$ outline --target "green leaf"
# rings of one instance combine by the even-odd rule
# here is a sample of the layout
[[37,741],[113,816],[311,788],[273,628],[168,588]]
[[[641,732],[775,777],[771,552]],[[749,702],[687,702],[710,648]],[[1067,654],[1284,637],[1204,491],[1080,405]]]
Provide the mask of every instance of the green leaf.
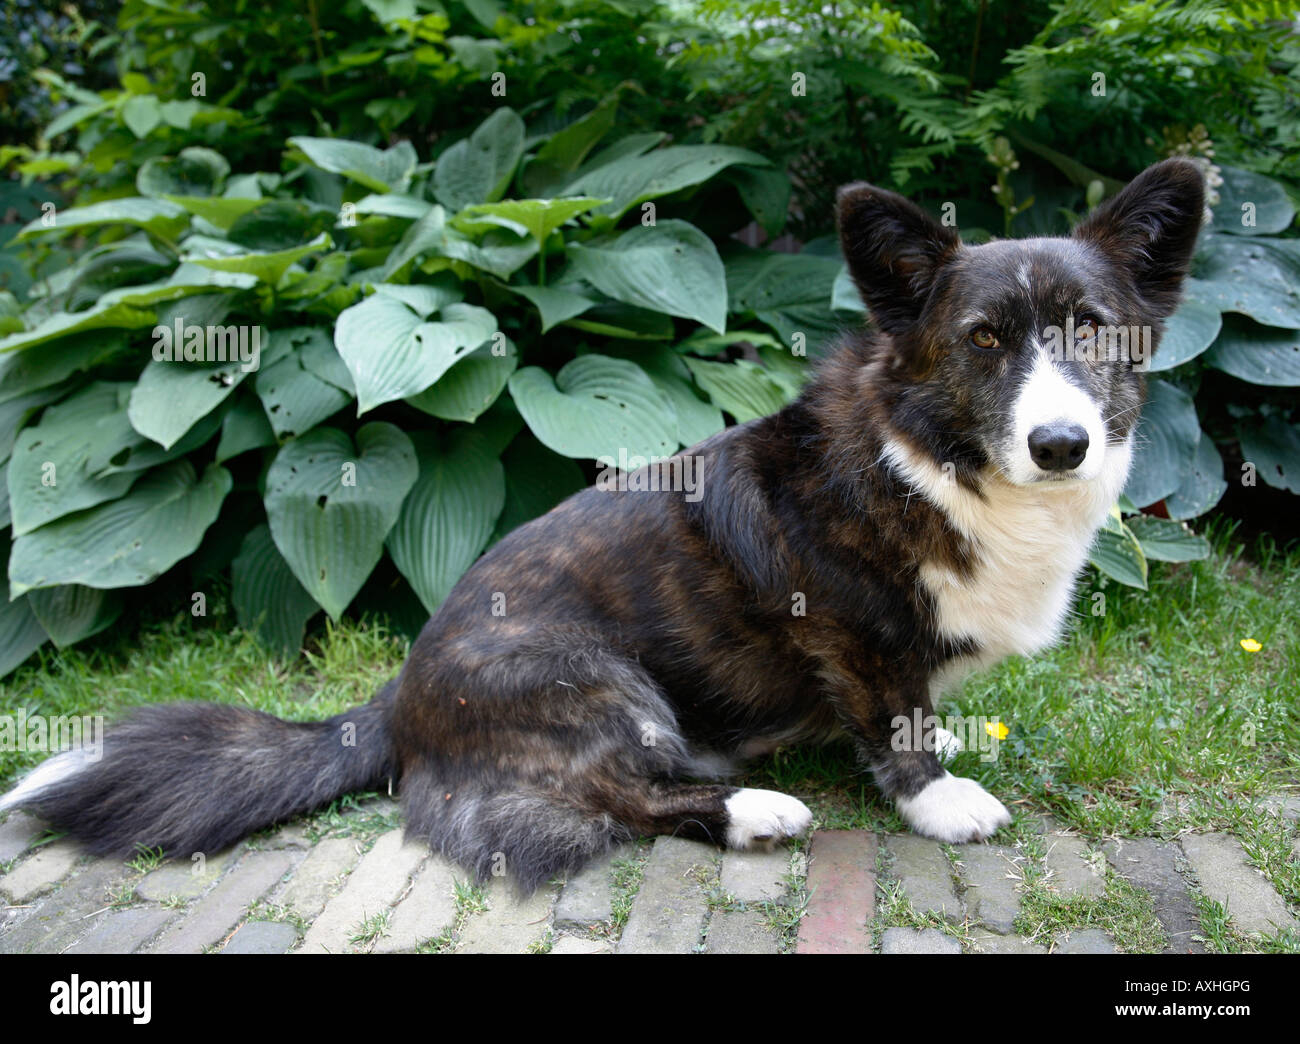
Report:
[[307,622],[319,609],[315,601],[297,580],[274,544],[268,525],[262,524],[248,532],[231,567],[232,599],[237,619],[242,627],[253,632],[263,644],[285,655],[295,655],[301,648]]
[[90,330],[115,329],[135,329],[151,326],[155,317],[153,312],[125,303],[112,302],[101,304],[79,313],[56,313],[29,330],[18,332],[0,340],[0,354],[21,349],[28,349],[51,340],[59,339]]
[[544,243],[553,231],[575,217],[602,204],[605,200],[593,197],[509,200],[496,203],[488,203],[470,207],[458,214],[453,223],[463,231],[471,231],[487,219],[495,219],[525,228],[540,243]]
[[301,152],[310,163],[322,170],[341,175],[377,193],[404,193],[408,187],[417,163],[416,153],[409,141],[403,140],[387,150],[381,150],[362,143],[348,140],[297,136],[289,138],[287,143]]
[[32,611],[26,596],[20,596],[11,601],[8,580],[0,573],[0,677],[4,677],[20,665],[48,640],[48,636]]
[[139,140],[145,138],[162,122],[161,105],[157,97],[150,95],[136,95],[127,99],[121,108],[121,116],[124,123]]
[[336,621],[358,592],[382,556],[384,540],[396,520],[403,500],[416,480],[418,470],[412,441],[392,424],[372,423],[358,429],[356,447],[344,432],[322,426],[282,446],[267,474],[265,501],[272,538],[294,574],[319,605]]
[[520,186],[529,196],[541,197],[554,196],[571,177],[586,158],[590,151],[613,127],[617,112],[618,94],[614,92],[589,112],[549,137],[533,159],[524,169],[520,177]]
[[1255,465],[1259,477],[1271,486],[1300,494],[1300,430],[1279,416],[1273,415],[1238,424],[1237,431],[1244,459]]
[[1300,283],[1300,255],[1291,241],[1221,235],[1206,236],[1194,270],[1196,278],[1187,280],[1186,291],[1188,295],[1225,311],[1240,312],[1266,325],[1291,328],[1300,327],[1300,293],[1295,289]]
[[1182,485],[1193,465],[1201,431],[1194,404],[1190,396],[1180,388],[1165,381],[1152,379],[1149,384],[1149,398],[1143,409],[1135,434],[1134,462],[1124,492],[1134,504],[1143,507],[1159,502]]
[[25,226],[15,237],[15,241],[24,241],[48,233],[63,234],[115,224],[124,224],[139,227],[151,234],[169,241],[174,240],[187,225],[189,218],[184,209],[169,201],[137,197],[113,200],[56,212],[54,224],[47,226],[42,218],[37,218]]
[[506,498],[503,467],[492,447],[469,430],[443,447],[432,433],[416,433],[413,438],[419,462],[418,477],[387,540],[388,549],[401,574],[406,577],[428,611],[433,613],[486,545]]
[[1165,498],[1165,505],[1170,518],[1177,520],[1195,518],[1207,512],[1217,504],[1227,489],[1227,483],[1223,476],[1223,462],[1213,440],[1202,430],[1192,467],[1186,474],[1180,486]]
[[1121,525],[1122,532],[1118,533],[1106,528],[1099,530],[1089,556],[1089,561],[1102,572],[1125,585],[1143,590],[1147,590],[1148,565],[1142,549],[1130,530]]
[[495,343],[486,343],[467,355],[426,390],[405,400],[411,405],[433,416],[448,420],[472,423],[496,401],[518,364],[517,348],[503,335],[500,354],[495,353]]
[[75,584],[34,590],[26,596],[32,611],[57,648],[65,648],[105,630],[115,622],[123,610],[123,601],[116,592],[100,590]]
[[259,401],[245,394],[239,394],[223,419],[221,436],[216,453],[216,461],[220,463],[251,450],[276,445],[276,436]]
[[278,286],[289,266],[307,256],[330,248],[334,244],[328,233],[322,233],[310,242],[294,248],[269,252],[251,252],[230,256],[218,256],[206,255],[200,252],[190,252],[184,259],[189,262],[218,271],[240,273],[254,275],[261,281],[273,287]]
[[576,285],[559,285],[546,287],[515,285],[504,288],[524,297],[537,308],[541,322],[541,332],[544,334],[557,325],[582,314],[597,304],[599,299],[580,292]]
[[660,149],[645,155],[626,155],[580,174],[564,188],[567,195],[587,195],[611,200],[597,212],[615,221],[638,204],[705,182],[733,164],[761,168],[772,166],[770,161],[758,154],[744,149],[720,145],[679,145]]
[[220,405],[259,364],[262,329],[230,326],[207,328],[208,350],[217,349],[231,360],[211,365],[180,361],[182,346],[175,346],[172,358],[179,361],[159,361],[157,341],[153,358],[144,368],[130,396],[129,417],[134,430],[168,449],[185,435],[199,420]]
[[340,388],[339,380],[350,382],[350,377],[326,331],[311,327],[296,327],[277,331],[271,335],[273,343],[287,345],[287,350],[256,375],[255,388],[276,438],[282,440],[304,434],[352,402],[354,395],[346,383]]
[[620,447],[630,455],[658,458],[670,455],[677,449],[677,421],[671,399],[634,363],[593,353],[576,358],[564,366],[554,378],[540,367],[528,367],[515,372],[508,381],[511,396],[532,432],[544,445],[567,457],[592,459],[603,456],[618,459]]
[[218,195],[230,171],[230,165],[221,154],[205,147],[187,147],[175,157],[152,157],[142,164],[136,176],[136,187],[141,196],[153,198],[188,197],[212,197]]
[[222,230],[228,230],[239,218],[263,205],[263,200],[234,197],[230,198],[214,198],[173,194],[165,194],[162,198],[181,207],[191,214],[200,217]]
[[1153,354],[1149,368],[1152,373],[1170,370],[1200,355],[1214,342],[1222,326],[1222,315],[1215,305],[1188,297],[1167,321],[1166,328],[1157,351]]
[[14,535],[19,536],[69,514],[122,496],[130,487],[136,476],[127,474],[99,475],[100,466],[145,441],[131,427],[125,410],[132,386],[128,383],[95,382],[59,404],[47,407],[38,424],[19,431],[8,470],[7,482]]
[[[1265,176],[1233,167],[1221,166],[1219,170],[1224,183],[1217,189],[1221,200],[1213,209],[1213,229],[1247,236],[1281,233],[1290,227],[1296,213],[1281,183]],[[1250,219],[1254,224],[1245,224]]]
[[653,226],[634,226],[607,247],[584,246],[575,242],[569,248],[573,273],[612,299],[639,307],[696,320],[719,333],[726,327],[726,274],[713,242],[695,226],[680,220],[664,220]]
[[523,152],[525,131],[523,122],[513,110],[503,107],[494,112],[467,138],[457,142],[443,152],[436,162],[433,178],[433,193],[438,202],[454,212],[472,204],[497,201],[505,194]]
[[505,503],[492,538],[494,542],[524,523],[544,514],[569,496],[584,488],[587,484],[581,468],[573,460],[555,453],[545,447],[528,431],[519,434],[504,452],[502,462],[505,469],[506,491]]
[[772,414],[786,405],[787,397],[785,390],[764,369],[743,359],[728,363],[714,362],[685,357],[685,361],[700,386],[707,392],[714,403],[741,423]]
[[867,310],[859,294],[846,265],[839,270],[832,287],[831,308],[835,311],[842,311],[860,314],[866,314]]
[[736,185],[744,204],[770,237],[779,235],[785,224],[791,193],[790,181],[784,171],[773,166],[759,167],[738,165],[729,169],[723,177]]
[[675,351],[663,345],[648,346],[634,343],[619,344],[615,342],[605,347],[606,353],[635,362],[672,401],[677,415],[678,441],[682,446],[690,447],[723,429],[725,422],[720,409],[700,396],[693,382],[692,375],[685,362]]
[[1269,386],[1300,386],[1300,329],[1287,329],[1260,325],[1243,317],[1231,315],[1225,318],[1222,330],[1205,360],[1208,365],[1253,384]]
[[461,359],[497,332],[497,319],[483,308],[462,303],[448,304],[438,312],[438,321],[426,321],[405,303],[386,293],[378,293],[340,313],[335,329],[335,344],[356,383],[359,415],[385,402],[412,396],[428,388]]
[[1193,532],[1180,522],[1142,515],[1127,520],[1126,524],[1140,545],[1146,559],[1167,562],[1184,562],[1207,559],[1211,550],[1208,540]]
[[105,589],[146,585],[198,548],[206,529],[215,521],[232,481],[229,472],[217,465],[210,465],[198,481],[191,463],[183,460],[169,463],[143,476],[124,497],[49,523],[16,539],[10,562],[10,582],[15,593],[67,583]]

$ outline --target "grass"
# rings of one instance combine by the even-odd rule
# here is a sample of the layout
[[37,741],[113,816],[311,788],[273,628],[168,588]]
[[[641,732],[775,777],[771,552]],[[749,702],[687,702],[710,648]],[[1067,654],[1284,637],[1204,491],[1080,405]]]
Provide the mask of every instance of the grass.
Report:
[[[1174,565],[1153,563],[1150,591],[1130,590],[1091,573],[1081,582],[1072,632],[1059,646],[1032,659],[1015,658],[969,681],[946,700],[940,712],[997,718],[1010,728],[993,761],[967,750],[951,766],[1004,798],[1017,816],[1009,837],[1025,839],[1031,813],[1048,812],[1092,841],[1119,836],[1173,837],[1186,830],[1230,832],[1289,903],[1300,905],[1300,861],[1292,855],[1296,826],[1264,810],[1259,799],[1300,785],[1300,559],[1300,547],[1281,552],[1265,539],[1245,548],[1222,519],[1206,526],[1215,553],[1207,561]],[[230,609],[219,595],[210,599],[208,617],[154,615],[58,653],[47,648],[0,684],[0,714],[116,714],[136,704],[201,699],[240,704],[296,720],[316,720],[362,703],[400,668],[407,644],[374,618],[330,624],[312,637],[304,657],[284,663],[235,626]],[[894,810],[880,798],[846,746],[784,749],[752,766],[742,783],[792,792],[809,803],[821,828],[904,829]],[[1105,923],[1138,950],[1151,942],[1127,928],[1133,897],[1117,882],[1097,909],[1063,905],[1044,893],[1025,914],[1050,938],[1086,923]],[[304,821],[307,837],[360,836],[364,842],[399,824],[391,806],[356,814],[371,794],[344,798]],[[1293,936],[1245,941],[1203,904],[1203,926],[1211,948],[1296,948]],[[614,936],[622,930],[645,856],[615,866]],[[0,759],[0,790],[42,758],[40,752],[14,752]],[[1257,654],[1242,649],[1245,637],[1262,643]],[[773,913],[788,928],[788,909]]]

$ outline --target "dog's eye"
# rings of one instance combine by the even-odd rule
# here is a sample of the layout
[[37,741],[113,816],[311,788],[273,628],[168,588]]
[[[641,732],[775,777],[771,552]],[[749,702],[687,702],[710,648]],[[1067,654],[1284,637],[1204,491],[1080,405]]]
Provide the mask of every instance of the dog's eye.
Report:
[[1083,316],[1076,320],[1074,326],[1076,338],[1086,340],[1090,340],[1096,337],[1098,332],[1098,323],[1092,316]]
[[987,350],[996,348],[1000,345],[997,337],[987,327],[980,327],[975,329],[970,338],[971,342],[975,347]]

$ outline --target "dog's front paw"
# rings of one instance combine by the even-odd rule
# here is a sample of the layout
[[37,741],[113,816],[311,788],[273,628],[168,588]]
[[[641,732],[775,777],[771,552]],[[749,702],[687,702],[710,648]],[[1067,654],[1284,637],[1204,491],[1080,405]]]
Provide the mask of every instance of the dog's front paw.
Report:
[[896,804],[902,817],[916,833],[953,844],[983,840],[1011,822],[1010,814],[1000,801],[991,795],[977,782],[945,772],[944,776],[934,780],[913,797],[897,799]]
[[739,849],[761,847],[802,834],[811,825],[812,813],[801,801],[776,791],[746,788],[737,790],[726,802],[726,810],[729,818],[726,833],[728,847]]

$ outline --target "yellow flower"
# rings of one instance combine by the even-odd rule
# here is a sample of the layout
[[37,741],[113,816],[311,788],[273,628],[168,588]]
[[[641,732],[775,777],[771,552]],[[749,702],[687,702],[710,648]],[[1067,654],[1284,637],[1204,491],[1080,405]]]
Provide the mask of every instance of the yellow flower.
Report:
[[1262,644],[1253,638],[1241,639],[1240,644],[1243,649],[1252,653],[1259,652],[1262,648]]
[[984,727],[987,734],[999,741],[1006,739],[1009,732],[1008,728],[998,720],[993,722],[986,722]]

